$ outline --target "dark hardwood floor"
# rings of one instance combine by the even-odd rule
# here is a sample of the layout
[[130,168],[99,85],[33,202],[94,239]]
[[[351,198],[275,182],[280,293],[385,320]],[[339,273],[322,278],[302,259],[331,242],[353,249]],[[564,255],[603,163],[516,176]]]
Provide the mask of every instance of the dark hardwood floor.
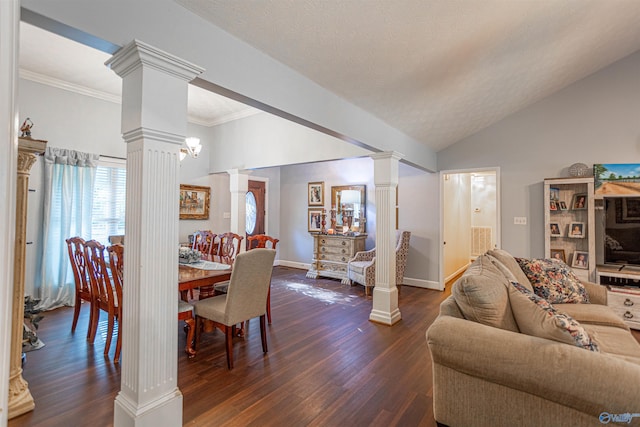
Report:
[[[350,287],[330,279],[306,279],[304,270],[276,267],[272,283],[272,301],[273,323],[268,329],[269,353],[262,355],[258,320],[250,321],[245,339],[238,338],[234,345],[235,369],[227,370],[223,335],[219,332],[204,335],[196,358],[189,360],[183,351],[185,339],[181,324],[175,323],[179,336],[178,361],[178,385],[184,397],[183,424],[193,426],[433,426],[431,362],[424,334],[438,313],[438,305],[450,293],[407,287],[400,287],[401,322],[391,327],[370,322],[371,297],[365,298],[363,288],[359,286]],[[112,425],[114,399],[120,387],[120,366],[103,357],[106,319],[101,319],[101,332],[92,346],[85,339],[88,321],[88,307],[84,307],[75,335],[70,333],[72,308],[64,308],[45,313],[37,335],[46,343],[45,347],[28,353],[23,376],[27,380],[36,404],[35,410],[9,421],[8,426],[84,426],[99,427]],[[634,331],[634,335],[640,342],[640,331]]]
[[[189,360],[183,351],[185,335],[176,321],[179,336],[178,363],[178,384],[184,399],[183,424],[195,426],[282,426],[321,426],[340,425],[363,426],[434,426],[431,395],[431,362],[424,334],[438,313],[438,306],[448,293],[403,286],[400,291],[401,322],[391,327],[369,322],[372,298],[365,298],[362,286],[349,287],[331,279],[306,279],[304,270],[276,267],[272,283],[272,302],[273,324],[268,327],[269,354],[262,356],[258,319],[250,321],[245,339],[237,338],[234,347],[234,369],[230,372],[226,366],[224,337],[220,331],[204,335],[195,358]],[[72,308],[64,308],[45,313],[37,335],[47,344],[43,348],[28,353],[23,375],[28,382],[36,404],[35,410],[9,421],[9,427],[28,426],[108,426],[113,424],[114,399],[120,387],[120,366],[103,357],[106,319],[101,319],[101,332],[92,346],[86,342],[88,307],[83,307],[76,334],[71,334]]]

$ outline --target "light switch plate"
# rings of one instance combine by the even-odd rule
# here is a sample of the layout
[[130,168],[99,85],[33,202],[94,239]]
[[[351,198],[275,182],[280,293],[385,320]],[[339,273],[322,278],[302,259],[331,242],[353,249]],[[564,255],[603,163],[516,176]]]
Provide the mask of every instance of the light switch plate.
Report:
[[517,225],[526,225],[527,223],[527,218],[525,217],[514,217],[514,224]]
[[224,212],[223,215],[223,219],[230,219],[231,217],[231,213],[229,212]]

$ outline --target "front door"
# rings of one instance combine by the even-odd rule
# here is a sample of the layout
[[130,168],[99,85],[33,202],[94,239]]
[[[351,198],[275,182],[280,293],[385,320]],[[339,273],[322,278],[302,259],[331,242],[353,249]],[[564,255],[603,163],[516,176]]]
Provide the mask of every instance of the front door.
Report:
[[[261,181],[255,181],[249,180],[248,185],[248,191],[246,195],[246,237],[265,233],[265,182]],[[247,241],[247,250],[248,248],[248,239]]]

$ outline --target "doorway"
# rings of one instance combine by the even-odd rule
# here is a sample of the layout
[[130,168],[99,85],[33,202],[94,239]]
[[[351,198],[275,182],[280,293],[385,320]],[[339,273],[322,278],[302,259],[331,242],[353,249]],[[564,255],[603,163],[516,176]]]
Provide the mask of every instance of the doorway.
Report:
[[[265,234],[265,215],[266,183],[263,181],[248,180],[248,190],[246,194],[246,237],[262,234]],[[248,250],[249,242],[247,238],[246,243],[246,249]]]
[[484,169],[440,171],[441,203],[440,286],[444,290],[444,284],[465,270],[468,265],[478,256],[490,249],[500,246],[500,203],[499,199],[500,189],[499,168],[488,168]]

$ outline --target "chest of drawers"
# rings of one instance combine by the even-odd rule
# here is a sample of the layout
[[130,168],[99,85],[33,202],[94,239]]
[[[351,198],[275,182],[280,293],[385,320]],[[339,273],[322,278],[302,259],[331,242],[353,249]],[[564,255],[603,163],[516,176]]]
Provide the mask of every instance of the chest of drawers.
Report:
[[608,291],[607,300],[607,305],[626,322],[630,328],[640,330],[640,295]]
[[341,279],[343,283],[349,284],[347,277],[347,263],[357,252],[365,250],[365,246],[366,234],[361,234],[357,236],[329,235],[319,234],[313,234],[313,260],[311,266],[307,274],[307,278],[316,278],[319,276]]

